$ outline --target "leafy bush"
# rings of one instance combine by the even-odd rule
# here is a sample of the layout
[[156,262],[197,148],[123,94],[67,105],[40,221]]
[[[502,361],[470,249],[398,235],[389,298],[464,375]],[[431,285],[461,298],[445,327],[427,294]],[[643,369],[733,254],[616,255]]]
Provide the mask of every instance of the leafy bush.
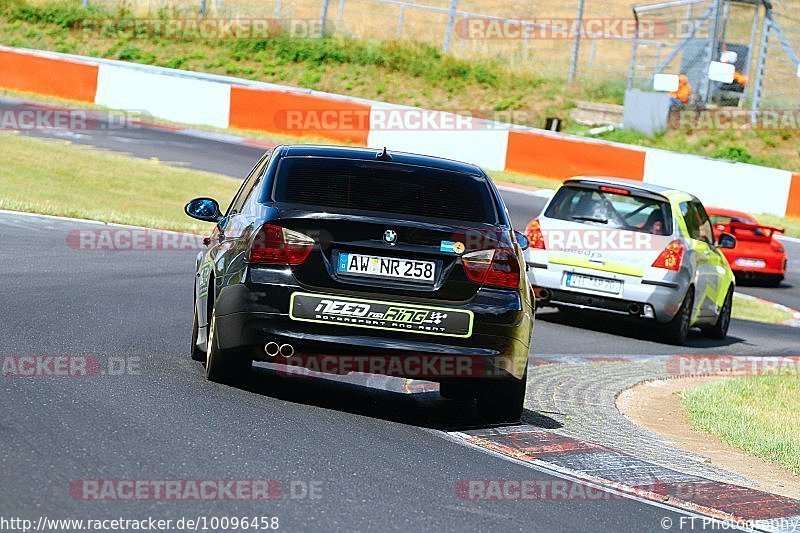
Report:
[[754,158],[745,148],[733,145],[735,146],[727,146],[718,148],[712,153],[711,157],[725,159],[743,163],[754,163]]
[[2,5],[7,18],[12,21],[21,21],[33,24],[51,24],[63,28],[75,29],[80,28],[84,19],[99,16],[106,15],[103,11],[90,5],[87,10],[76,4],[60,3],[48,4],[37,6],[4,0]]

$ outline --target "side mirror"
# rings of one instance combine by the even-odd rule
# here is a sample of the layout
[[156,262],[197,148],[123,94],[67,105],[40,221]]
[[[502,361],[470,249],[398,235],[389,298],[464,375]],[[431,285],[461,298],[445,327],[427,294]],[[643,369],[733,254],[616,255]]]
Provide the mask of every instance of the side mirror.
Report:
[[218,222],[223,216],[219,208],[218,202],[211,198],[201,197],[190,200],[186,205],[184,210],[187,215],[198,220],[210,222]]
[[517,242],[523,251],[529,248],[529,239],[525,235],[518,231],[514,231],[514,235]]
[[728,233],[721,233],[718,239],[717,243],[717,247],[727,249],[735,248],[737,243],[736,238],[732,235]]

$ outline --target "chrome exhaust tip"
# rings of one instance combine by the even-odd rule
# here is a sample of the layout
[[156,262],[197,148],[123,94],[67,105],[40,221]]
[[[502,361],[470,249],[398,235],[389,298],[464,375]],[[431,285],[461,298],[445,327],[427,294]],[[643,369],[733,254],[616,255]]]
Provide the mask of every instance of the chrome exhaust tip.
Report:
[[290,344],[284,344],[279,346],[279,354],[285,358],[289,358],[293,356],[294,354],[294,349],[292,345]]
[[538,291],[538,296],[540,300],[546,301],[550,299],[551,295],[551,293],[549,289],[545,288],[539,288]]
[[266,344],[264,348],[265,353],[269,356],[273,357],[277,356],[280,352],[281,348],[276,342],[272,341]]

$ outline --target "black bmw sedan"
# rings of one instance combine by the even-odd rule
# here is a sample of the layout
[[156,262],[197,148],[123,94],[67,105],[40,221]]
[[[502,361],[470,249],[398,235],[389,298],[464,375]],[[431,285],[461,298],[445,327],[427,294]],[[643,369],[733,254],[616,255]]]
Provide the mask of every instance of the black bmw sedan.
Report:
[[297,145],[277,147],[258,161],[224,213],[213,198],[193,198],[184,211],[196,219],[216,223],[206,249],[197,256],[192,357],[205,363],[208,380],[235,384],[257,360],[333,373],[361,372],[439,381],[441,394],[449,398],[475,398],[482,416],[491,421],[517,420],[522,412],[534,313],[531,287],[526,278],[522,251],[528,246],[526,238],[512,230],[506,209],[491,179],[478,166],[434,157],[363,148]]

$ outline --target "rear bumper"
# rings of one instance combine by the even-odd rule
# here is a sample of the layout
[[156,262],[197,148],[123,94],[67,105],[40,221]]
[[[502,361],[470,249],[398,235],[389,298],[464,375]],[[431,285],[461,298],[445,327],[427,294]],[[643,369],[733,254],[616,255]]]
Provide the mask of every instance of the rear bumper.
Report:
[[[335,357],[342,363],[338,368],[346,370],[364,363],[366,369],[403,377],[414,377],[436,381],[454,378],[522,378],[528,357],[533,321],[532,310],[512,291],[481,290],[468,302],[456,305],[437,302],[437,306],[473,311],[474,315],[472,334],[467,338],[462,338],[398,331],[376,330],[336,324],[323,324],[293,320],[289,315],[289,303],[292,292],[325,292],[287,283],[245,283],[231,285],[222,289],[217,297],[215,335],[222,350],[233,349],[248,352],[254,359],[294,365],[300,360],[318,366],[321,356]],[[269,342],[293,345],[295,355],[289,360],[279,357],[267,357],[263,347]],[[422,359],[429,363],[423,370],[409,364],[410,358]],[[347,294],[351,297],[372,298],[355,294]],[[394,371],[380,372],[383,367]],[[394,364],[386,358],[395,358]]]
[[[548,265],[547,268],[532,266],[528,271],[528,278],[537,293],[545,292],[547,297],[541,299],[552,305],[574,307],[603,311],[645,319],[645,306],[651,306],[654,314],[653,319],[660,323],[669,322],[678,312],[689,286],[689,280],[678,275],[665,279],[651,279],[594,271],[577,267],[563,267]],[[571,272],[620,280],[623,284],[622,294],[615,295],[566,287],[565,281],[565,272]]]
[[746,279],[754,279],[762,277],[767,277],[771,278],[778,277],[783,278],[785,275],[785,271],[778,269],[757,269],[749,268],[745,269],[737,268],[733,268],[732,271],[737,278]]
[[[761,275],[765,275],[774,276],[779,275],[784,276],[787,266],[787,256],[751,254],[744,253],[740,255],[727,257],[731,269],[736,275],[745,277]],[[751,259],[764,261],[765,266],[761,267],[743,266],[736,263],[736,259]]]

